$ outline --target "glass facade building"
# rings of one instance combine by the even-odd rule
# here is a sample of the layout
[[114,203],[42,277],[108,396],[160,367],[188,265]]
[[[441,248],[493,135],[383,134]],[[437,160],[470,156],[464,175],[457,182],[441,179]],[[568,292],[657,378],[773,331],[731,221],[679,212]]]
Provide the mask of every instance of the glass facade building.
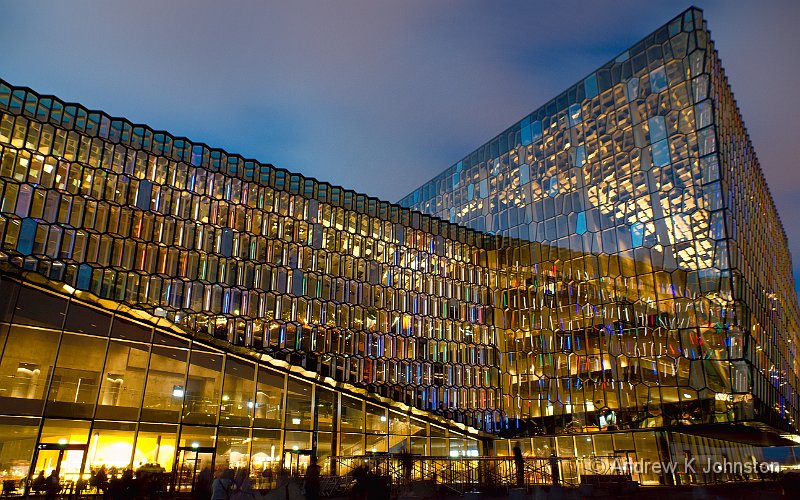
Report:
[[[260,471],[307,460],[306,451],[322,457],[404,451],[429,456],[472,456],[483,453],[509,454],[514,438],[530,456],[630,456],[658,461],[707,456],[747,459],[760,454],[752,445],[766,435],[797,432],[797,306],[786,239],[699,10],[692,8],[395,205],[0,81],[0,478],[19,478],[47,468],[75,476],[101,466],[125,468],[157,463],[168,471],[209,463]],[[697,481],[653,475],[639,477],[642,482]]]
[[700,10],[691,8],[399,201],[403,205],[509,240],[496,265],[509,279],[498,287],[502,301],[495,304],[495,326],[502,334],[503,411],[512,426],[546,434],[604,428],[633,429],[742,422],[794,434],[798,429],[798,310],[787,239]]

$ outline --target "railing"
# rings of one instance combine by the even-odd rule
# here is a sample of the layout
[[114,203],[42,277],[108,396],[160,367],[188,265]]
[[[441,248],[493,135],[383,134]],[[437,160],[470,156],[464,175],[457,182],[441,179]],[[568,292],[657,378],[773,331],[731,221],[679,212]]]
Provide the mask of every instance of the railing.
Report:
[[558,468],[558,485],[577,486],[580,481],[578,463],[580,459],[570,458],[539,458],[531,457],[523,458],[521,470],[513,457],[443,457],[377,453],[363,456],[341,456],[331,457],[331,470],[337,472],[339,476],[352,477],[357,468],[362,467],[374,474],[389,478],[393,486],[403,486],[415,481],[429,481],[438,486],[446,488],[457,494],[477,489],[505,489],[517,486],[549,485],[554,484],[552,470],[553,466]]

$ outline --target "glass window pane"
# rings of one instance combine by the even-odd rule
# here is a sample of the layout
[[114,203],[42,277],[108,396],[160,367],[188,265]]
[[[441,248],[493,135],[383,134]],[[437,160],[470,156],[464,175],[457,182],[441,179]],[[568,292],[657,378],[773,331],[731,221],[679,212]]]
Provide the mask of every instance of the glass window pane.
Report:
[[[275,486],[274,482],[277,478],[277,471],[283,451],[280,430],[275,430],[253,429],[252,445],[251,452],[251,479],[254,488],[261,489],[271,489]],[[254,478],[261,478],[257,480]]]
[[320,465],[322,474],[330,474],[330,462],[329,458],[333,455],[333,439],[336,433],[326,432],[320,432],[316,434],[317,438],[316,448],[315,451],[318,458],[318,465]]
[[285,377],[286,376],[260,366],[258,373],[258,377],[256,397],[255,418],[254,425],[258,427],[275,428],[281,428]]
[[34,451],[40,423],[40,418],[10,417],[0,417],[0,456],[0,477],[4,480],[14,480],[18,485],[21,480],[27,477],[31,463]]
[[372,435],[368,434],[366,437],[366,449],[371,452],[383,453],[388,452],[388,437],[384,435]]
[[367,411],[367,432],[386,434],[389,424],[389,420],[386,416],[386,408],[368,403],[366,404]]
[[428,455],[429,448],[428,445],[428,437],[427,425],[428,424],[410,417],[409,422],[410,448],[411,453],[415,454]]
[[389,410],[389,432],[393,434],[402,435],[408,435],[410,429],[408,416],[402,414],[394,411]]
[[590,457],[594,452],[592,437],[590,436],[581,435],[575,437],[575,443],[578,457]]
[[614,451],[634,451],[634,446],[633,438],[631,433],[618,433],[613,435],[614,445]]
[[334,419],[336,411],[336,400],[337,393],[331,390],[322,387],[318,385],[316,388],[316,394],[317,402],[316,407],[317,431],[334,431]]
[[59,337],[58,333],[15,326],[11,326],[3,355],[0,361],[0,406],[6,408],[14,408],[17,413],[22,415],[31,414],[41,415],[48,381],[47,377],[52,371],[58,347]]
[[288,381],[288,388],[286,406],[286,429],[299,429],[310,430],[313,423],[311,391],[312,391],[311,384],[290,377]]
[[57,416],[90,418],[93,414],[97,398],[106,351],[107,339],[73,334],[64,334],[62,340],[55,369],[52,378],[46,411],[46,415]]
[[216,424],[220,399],[223,356],[217,353],[200,351],[195,348],[191,352],[189,371],[186,388],[183,417],[183,423],[202,424]]
[[87,463],[93,470],[105,466],[107,470],[112,468],[125,469],[131,466],[133,455],[133,447],[135,431],[135,423],[99,422],[95,422],[89,445]]
[[220,468],[245,469],[249,466],[250,460],[250,429],[244,428],[235,428],[219,427],[215,464],[215,468]]
[[188,351],[183,349],[177,349],[154,345],[152,351],[150,365],[148,372],[141,418],[145,420],[159,422],[178,422],[185,392],[185,375],[187,367]]
[[340,450],[339,454],[345,456],[356,456],[364,454],[364,435],[361,433],[342,433],[340,439]]
[[344,432],[364,432],[364,422],[363,401],[361,400],[346,396],[342,396],[341,403],[340,430]]
[[307,450],[311,449],[311,432],[297,431],[286,431],[285,445],[286,451],[290,450],[294,451],[301,450]]
[[[86,421],[81,421],[46,419],[41,432],[40,443],[49,444],[61,444],[88,445],[90,422]],[[86,448],[66,451],[61,462],[61,479],[76,481],[81,471]],[[55,450],[40,450],[37,455],[35,470],[45,470],[45,476],[57,467],[59,451]]]
[[10,322],[13,314],[20,286],[16,283],[0,276],[0,297],[4,297],[4,300],[0,301],[0,321],[5,322]]
[[111,330],[111,336],[115,338],[143,342],[151,342],[152,328],[132,321],[117,317],[114,320]]
[[573,436],[561,436],[556,438],[557,450],[557,456],[562,457],[574,457],[575,455]]
[[430,440],[430,455],[433,456],[440,457],[449,456],[449,444],[447,438],[440,438],[432,437]]
[[164,468],[166,472],[171,472],[173,468],[177,431],[177,427],[173,425],[162,425],[141,423],[136,441],[136,446],[134,458],[134,464],[137,468],[147,464],[157,464]]
[[191,448],[198,448],[215,447],[216,437],[215,428],[211,427],[187,426],[182,426],[181,431],[179,445],[180,447]]
[[138,418],[144,390],[149,356],[149,345],[118,340],[111,340],[106,361],[97,410],[96,418],[107,419],[133,420]]
[[[636,448],[636,459],[641,462],[648,463],[658,463],[660,458],[654,432],[636,432],[634,437]],[[639,476],[642,484],[659,484],[659,474],[655,474],[651,468],[642,471]]]
[[220,423],[226,425],[248,426],[252,425],[252,417],[255,404],[254,400],[255,392],[255,378],[256,370],[254,364],[229,356],[226,361],[225,375],[220,413]]

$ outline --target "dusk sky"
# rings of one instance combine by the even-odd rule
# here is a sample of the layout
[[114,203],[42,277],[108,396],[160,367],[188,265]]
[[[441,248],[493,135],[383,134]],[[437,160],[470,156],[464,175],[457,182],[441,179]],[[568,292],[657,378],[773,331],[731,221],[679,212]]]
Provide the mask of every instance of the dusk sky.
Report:
[[[684,10],[692,2],[614,1],[510,2],[450,1],[329,1],[307,2],[228,1],[38,2],[6,0],[0,6],[0,78],[141,123],[394,202]],[[702,8],[785,226],[793,255],[796,280],[800,275],[800,176],[797,167],[800,64],[800,1],[759,2],[726,0],[693,2]]]

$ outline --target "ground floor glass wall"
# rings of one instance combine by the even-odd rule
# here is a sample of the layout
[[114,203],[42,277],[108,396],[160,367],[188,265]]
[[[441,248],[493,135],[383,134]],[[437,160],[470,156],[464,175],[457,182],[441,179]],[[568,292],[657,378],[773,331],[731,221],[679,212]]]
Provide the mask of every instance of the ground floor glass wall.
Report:
[[[630,474],[634,480],[646,485],[673,484],[700,484],[756,478],[758,473],[746,470],[743,464],[761,463],[764,455],[759,447],[735,442],[670,431],[644,431],[615,432],[552,436],[543,436],[494,441],[497,455],[513,455],[513,448],[518,444],[524,456],[545,458],[553,454],[561,458],[575,458],[577,465],[574,474],[595,474],[624,473]],[[565,477],[565,480],[577,482],[577,478]],[[653,464],[672,464],[665,466],[653,467]],[[726,468],[719,470],[726,463]]]
[[419,418],[396,407],[366,400],[363,396],[301,378],[282,370],[170,332],[69,298],[0,277],[0,459],[0,479],[22,480],[30,473],[57,471],[65,481],[104,466],[111,471],[153,466],[190,475],[203,466],[247,468],[255,478],[262,478],[282,465],[302,469],[312,452],[322,458],[321,465],[328,467],[327,456],[406,451],[427,455],[465,454],[478,452],[478,439]]

